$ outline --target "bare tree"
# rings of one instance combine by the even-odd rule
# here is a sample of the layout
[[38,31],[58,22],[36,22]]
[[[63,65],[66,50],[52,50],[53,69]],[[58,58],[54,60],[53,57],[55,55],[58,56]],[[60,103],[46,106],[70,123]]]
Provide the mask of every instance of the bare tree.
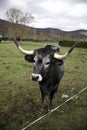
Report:
[[5,15],[6,15],[7,20],[12,23],[13,23],[9,29],[8,32],[10,36],[10,38],[14,36],[17,37],[22,37],[25,30],[25,29],[22,25],[21,30],[20,34],[19,35],[18,26],[16,25],[20,24],[24,24],[23,25],[31,23],[34,19],[34,18],[31,14],[27,13],[23,13],[20,9],[15,8],[11,8],[7,11],[6,11]]
[[23,15],[20,20],[21,25],[22,24],[31,23],[34,19],[34,18],[31,14],[27,13],[23,13]]
[[9,21],[13,23],[17,23],[18,24],[19,23],[24,24],[32,22],[32,21],[34,18],[31,14],[27,13],[23,13],[20,9],[15,8],[11,8],[7,11],[5,12],[7,13],[5,13],[8,20]]

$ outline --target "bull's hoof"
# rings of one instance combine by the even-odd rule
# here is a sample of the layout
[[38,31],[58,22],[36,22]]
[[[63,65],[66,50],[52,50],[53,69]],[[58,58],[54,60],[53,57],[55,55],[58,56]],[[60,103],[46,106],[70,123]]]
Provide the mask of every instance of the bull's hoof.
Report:
[[53,106],[51,105],[49,105],[48,110],[51,111],[53,110]]
[[46,109],[44,108],[48,108],[49,107],[45,104],[41,104],[41,108]]

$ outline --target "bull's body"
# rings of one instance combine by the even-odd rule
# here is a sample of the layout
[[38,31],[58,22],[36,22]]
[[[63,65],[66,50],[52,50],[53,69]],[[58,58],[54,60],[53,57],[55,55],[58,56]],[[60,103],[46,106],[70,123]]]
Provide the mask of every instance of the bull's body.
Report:
[[49,105],[52,106],[52,100],[54,95],[57,90],[60,80],[62,77],[64,73],[64,62],[61,60],[57,60],[53,58],[53,54],[56,52],[60,53],[59,52],[59,47],[49,46],[44,47],[46,48],[40,48],[42,49],[35,50],[34,57],[34,58],[33,57],[31,61],[31,57],[27,55],[25,57],[26,60],[33,62],[33,59],[35,60],[34,63],[35,61],[34,65],[35,63],[34,67],[34,71],[32,75],[32,79],[34,80],[38,80],[38,74],[41,75],[42,79],[43,80],[39,81],[40,88],[42,97],[42,105],[44,108],[46,104],[45,103],[45,99],[46,95],[49,95],[50,103]]
[[49,101],[50,99],[49,105],[51,108],[52,104],[52,100],[56,91],[57,91],[60,81],[64,74],[65,69],[64,64],[63,58],[64,60],[71,52],[76,45],[78,43],[76,43],[70,48],[68,52],[63,55],[59,55],[60,49],[60,47],[59,46],[55,47],[57,46],[49,46],[51,45],[46,46],[43,48],[38,49],[33,51],[26,51],[20,47],[16,41],[15,39],[14,41],[16,45],[19,49],[21,52],[25,54],[25,59],[29,62],[34,62],[34,70],[32,74],[32,80],[38,81],[40,86],[41,93],[42,99],[42,105],[44,108],[46,104],[45,103],[45,99],[48,94],[49,96]]

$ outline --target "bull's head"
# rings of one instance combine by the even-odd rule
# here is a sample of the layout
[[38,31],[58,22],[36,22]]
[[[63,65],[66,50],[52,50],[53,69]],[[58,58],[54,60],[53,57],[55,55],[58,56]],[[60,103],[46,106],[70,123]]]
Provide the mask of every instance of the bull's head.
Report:
[[49,45],[43,48],[38,49],[29,51],[27,51],[21,48],[15,39],[14,38],[14,42],[20,51],[25,55],[25,59],[30,62],[33,62],[34,64],[34,70],[32,74],[32,80],[35,80],[40,82],[41,81],[45,78],[43,77],[46,77],[46,74],[50,72],[48,71],[52,69],[53,62],[54,63],[57,59],[59,62],[57,63],[61,64],[65,58],[69,55],[75,46],[76,46],[77,42],[70,48],[70,50],[63,55],[61,55],[59,54],[60,48],[59,46],[55,47],[57,46],[51,46]]

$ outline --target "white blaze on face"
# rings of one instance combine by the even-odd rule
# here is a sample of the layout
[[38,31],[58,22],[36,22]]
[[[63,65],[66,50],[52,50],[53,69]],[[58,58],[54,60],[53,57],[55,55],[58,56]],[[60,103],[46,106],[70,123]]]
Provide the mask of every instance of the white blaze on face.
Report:
[[[43,80],[43,78],[42,75],[39,72],[41,72],[41,70],[39,70],[43,68],[43,70],[45,74],[45,71],[48,69],[49,69],[49,65],[50,65],[50,56],[49,55],[46,55],[46,57],[44,57],[40,55],[37,55],[34,57],[34,72],[32,73],[32,80],[38,81],[39,82]],[[35,73],[36,71],[37,73]],[[39,65],[39,68],[38,68]],[[37,70],[37,71],[36,70]]]

